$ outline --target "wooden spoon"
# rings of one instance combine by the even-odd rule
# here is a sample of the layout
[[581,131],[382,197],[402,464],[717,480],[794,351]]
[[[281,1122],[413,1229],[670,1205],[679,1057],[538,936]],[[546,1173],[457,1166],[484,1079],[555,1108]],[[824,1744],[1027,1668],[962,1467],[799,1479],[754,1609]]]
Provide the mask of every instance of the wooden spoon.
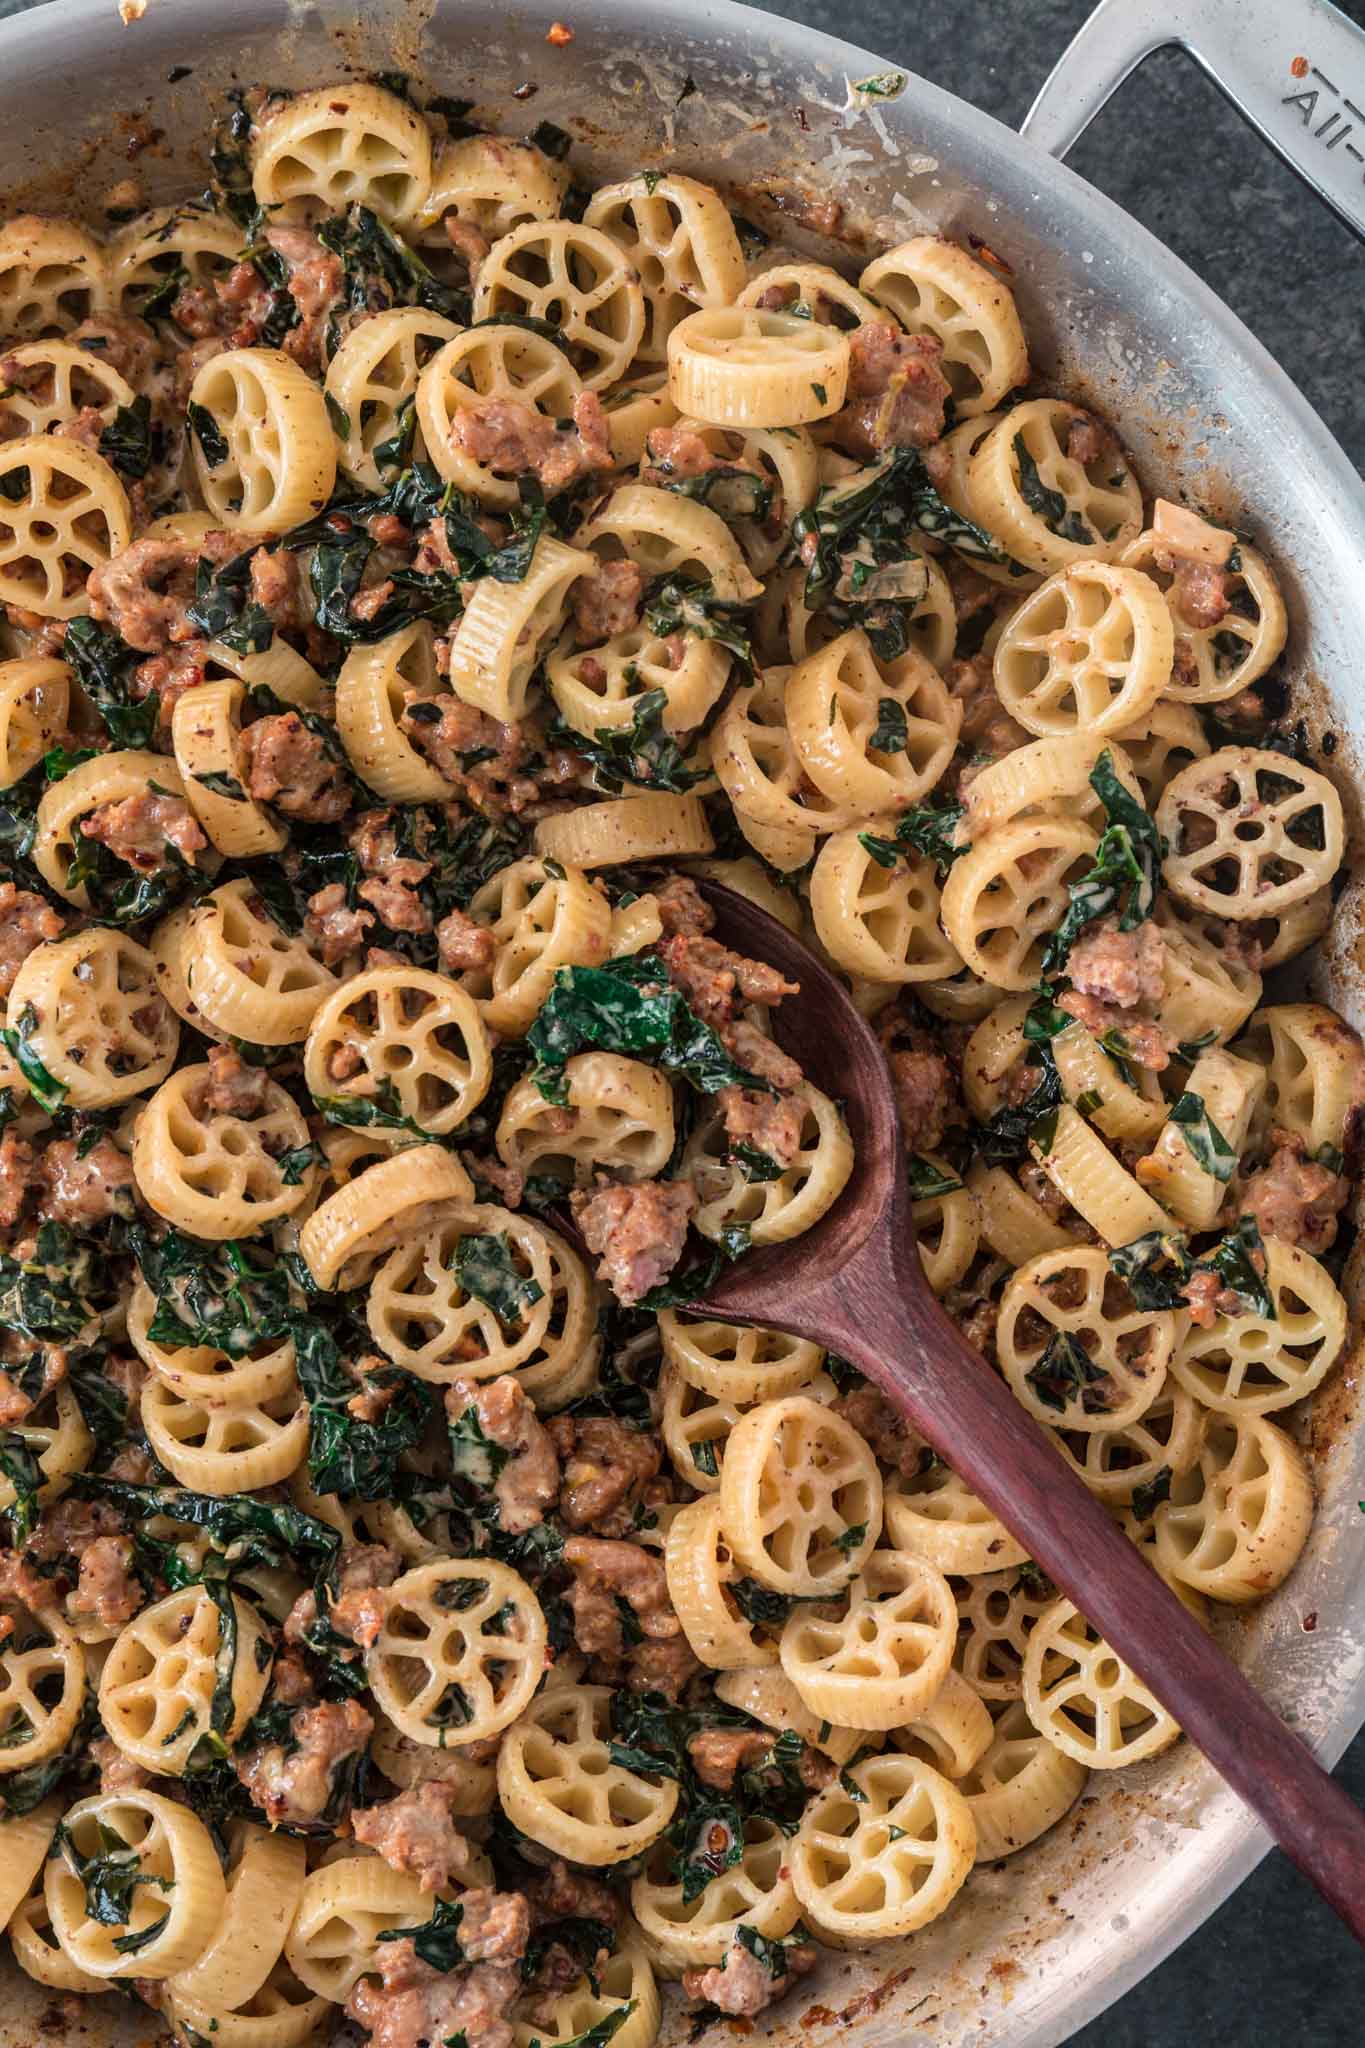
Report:
[[1249,1684],[1062,1460],[1052,1443],[944,1311],[930,1289],[918,1255],[889,1070],[877,1040],[835,977],[775,919],[735,892],[707,882],[702,887],[717,916],[716,937],[739,953],[768,961],[802,990],[774,1013],[775,1034],[813,1081],[843,1104],[856,1155],[851,1181],[823,1219],[795,1241],[749,1252],[689,1306],[695,1314],[787,1330],[843,1355],[880,1387],[1150,1689],[1361,1941],[1365,1942],[1365,1816]]

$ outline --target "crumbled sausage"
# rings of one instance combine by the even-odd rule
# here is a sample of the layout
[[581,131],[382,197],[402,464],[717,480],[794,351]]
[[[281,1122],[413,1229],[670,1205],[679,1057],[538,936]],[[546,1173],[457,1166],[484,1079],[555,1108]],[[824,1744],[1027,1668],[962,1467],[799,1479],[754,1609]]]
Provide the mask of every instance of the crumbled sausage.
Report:
[[443,218],[442,227],[454,253],[463,259],[471,285],[477,281],[479,270],[490,251],[491,243],[474,222],[462,219],[457,213],[449,212]]
[[457,908],[451,910],[436,927],[439,964],[443,971],[452,975],[467,971],[482,972],[491,966],[496,949],[496,939],[491,929],[482,925]]
[[516,2036],[507,2015],[522,1986],[518,1966],[506,1963],[479,1963],[466,1970],[440,1974],[418,1958],[412,1939],[377,1943],[372,1955],[380,1982],[370,1975],[360,1977],[346,2004],[347,2015],[370,2033],[372,2048],[437,2048],[442,2041],[462,2040],[467,2048],[513,2048]]
[[[354,1808],[351,1818],[355,1840],[373,1849],[396,1870],[413,1873],[424,1891],[442,1890],[454,1882],[469,1884],[477,1870],[470,1844],[454,1825],[452,1814],[457,1795],[454,1784],[432,1780],[369,1808]],[[476,1959],[468,1946],[468,1904],[461,1925],[461,1945],[471,1960]]]
[[1117,453],[1118,445],[1116,438],[1106,424],[1094,416],[1078,408],[1074,411],[1067,428],[1065,451],[1068,458],[1084,467]]
[[541,1523],[559,1493],[560,1476],[555,1444],[521,1385],[508,1373],[483,1384],[457,1378],[445,1392],[446,1412],[453,1423],[472,1407],[483,1435],[508,1455],[493,1485],[501,1530],[517,1535]]
[[799,992],[799,984],[791,983],[767,963],[735,953],[710,937],[683,934],[664,939],[658,950],[669,977],[701,1019],[717,1027],[730,1021],[740,1000],[769,1008]]
[[585,476],[613,467],[606,418],[596,392],[583,390],[573,402],[570,422],[558,422],[510,398],[487,398],[457,409],[449,433],[451,448],[499,477],[535,476],[547,496],[553,496]]
[[1316,1256],[1329,1249],[1337,1237],[1339,1213],[1350,1196],[1350,1179],[1306,1157],[1303,1139],[1276,1130],[1277,1144],[1267,1165],[1249,1177],[1241,1194],[1241,1211],[1254,1217],[1263,1238],[1274,1238],[1291,1245],[1300,1244]]
[[175,644],[197,638],[200,630],[187,618],[188,608],[195,596],[198,567],[202,559],[216,566],[236,552],[238,544],[233,536],[216,530],[196,539],[142,537],[91,571],[86,583],[94,619],[111,626],[129,646],[148,655],[163,654]]
[[576,634],[580,645],[597,645],[616,635],[629,632],[639,623],[644,574],[638,565],[628,559],[601,562],[592,575],[578,580],[573,589],[572,606]]
[[382,923],[394,932],[423,933],[431,930],[434,922],[431,912],[417,893],[417,885],[430,871],[430,864],[416,861],[396,862],[387,875],[370,878],[360,884],[358,895],[376,911]]
[[69,1603],[72,1613],[106,1625],[122,1625],[140,1610],[145,1598],[142,1584],[132,1570],[133,1550],[131,1539],[126,1536],[104,1535],[86,1546],[80,1555],[78,1583]]
[[32,1179],[34,1157],[32,1147],[11,1128],[5,1130],[0,1140],[0,1227],[11,1229],[19,1220]]
[[895,446],[926,447],[942,437],[951,389],[939,366],[944,344],[930,334],[907,335],[890,322],[866,322],[849,334],[850,355],[846,404],[837,416],[837,431],[842,441],[862,454],[878,455]]
[[574,1618],[575,1639],[580,1649],[590,1656],[620,1657],[625,1646],[617,1595],[631,1607],[644,1636],[666,1642],[681,1635],[681,1625],[670,1601],[662,1556],[632,1543],[573,1535],[565,1543],[563,1557],[575,1576],[567,1596]]
[[613,1417],[559,1415],[551,1418],[547,1429],[564,1466],[558,1511],[565,1526],[575,1531],[590,1529],[605,1538],[626,1536],[636,1525],[636,1513],[647,1485],[660,1471],[663,1453],[653,1435],[630,1429]]
[[304,928],[306,938],[319,947],[324,966],[333,967],[361,952],[366,942],[366,934],[375,922],[374,914],[367,910],[356,910],[349,907],[346,888],[341,882],[327,885],[308,899]]
[[251,1749],[235,1761],[236,1773],[254,1804],[261,1808],[272,1824],[305,1825],[320,1819],[333,1796],[336,1768],[365,1749],[374,1726],[373,1718],[354,1701],[301,1708],[293,1714],[289,1729],[295,1748],[287,1752],[284,1744],[272,1743]]
[[1169,1065],[1177,1041],[1160,1024],[1076,989],[1069,989],[1057,998],[1057,1007],[1080,1021],[1091,1034],[1099,1039],[1112,1031],[1119,1034],[1123,1044],[1114,1046],[1124,1057],[1153,1072],[1160,1071]]
[[919,1472],[925,1441],[879,1389],[869,1385],[856,1388],[833,1403],[833,1412],[842,1417],[864,1438],[882,1464],[908,1477]]
[[43,1219],[78,1227],[100,1222],[115,1214],[130,1216],[133,1210],[134,1177],[130,1159],[104,1134],[82,1155],[77,1139],[58,1139],[46,1145],[33,1174],[38,1191],[38,1210]]
[[187,803],[181,798],[143,791],[127,798],[100,806],[79,822],[82,836],[106,845],[109,852],[139,873],[151,874],[167,865],[167,847],[173,847],[188,865],[194,865],[196,857],[209,843]]
[[1176,562],[1173,580],[1169,594],[1172,609],[1180,620],[1193,629],[1209,630],[1218,626],[1227,614],[1230,607],[1229,576],[1226,569],[1213,564],[1181,558]]
[[790,1095],[769,1095],[731,1085],[719,1091],[716,1098],[723,1117],[726,1134],[732,1145],[743,1145],[763,1153],[783,1167],[790,1165],[799,1150],[805,1107],[804,1103]]
[[683,1989],[687,1997],[714,2005],[720,2012],[737,2017],[752,2017],[760,2013],[817,1966],[818,1952],[813,1944],[805,1943],[782,1947],[783,1971],[774,1976],[767,1961],[760,1961],[736,1934],[718,1967],[683,1972]]
[[702,1730],[690,1738],[687,1745],[693,1768],[701,1783],[713,1789],[730,1790],[737,1773],[771,1752],[775,1737],[769,1732],[716,1728]]
[[946,1129],[963,1119],[958,1078],[940,1039],[920,1027],[906,1024],[899,1012],[893,1009],[879,1023],[879,1036],[886,1052],[904,1141],[910,1152],[932,1151],[940,1143]]
[[1108,917],[1086,930],[1071,948],[1066,969],[1075,990],[1128,1010],[1143,1002],[1158,1002],[1164,992],[1165,944],[1160,930],[1149,921],[1130,931],[1120,930],[1117,917]]
[[1188,1305],[1191,1322],[1198,1327],[1212,1327],[1220,1315],[1238,1315],[1243,1307],[1242,1298],[1235,1290],[1225,1286],[1217,1273],[1207,1268],[1194,1271],[1178,1290]]
[[665,938],[702,936],[712,931],[716,917],[691,876],[673,874],[653,892]]
[[59,939],[65,927],[65,920],[38,893],[17,888],[11,881],[0,882],[0,996],[7,995],[23,962],[40,943]]
[[540,798],[538,783],[522,771],[529,755],[526,740],[518,723],[497,721],[448,693],[427,696],[411,694],[399,721],[403,733],[420,753],[475,807],[490,814],[518,813]]
[[260,1115],[266,1104],[270,1087],[269,1075],[264,1068],[249,1066],[232,1047],[214,1045],[208,1051],[209,1076],[204,1086],[203,1105],[207,1110],[248,1119]]
[[309,729],[295,710],[259,719],[244,729],[241,740],[248,772],[248,793],[254,800],[272,804],[288,816],[310,822],[335,822],[345,816],[352,802],[351,782],[341,763],[331,757],[321,736]]
[[531,1907],[534,1924],[538,1927],[567,1918],[598,1920],[614,1930],[622,1924],[622,1902],[616,1893],[598,1879],[556,1857],[552,1859],[547,1870],[532,1874],[526,1883],[525,1894]]
[[570,1199],[575,1221],[589,1249],[601,1257],[598,1272],[625,1307],[635,1304],[672,1271],[682,1253],[689,1222],[698,1205],[695,1189],[686,1182],[649,1181],[628,1187],[602,1183],[594,1193],[574,1189]]
[[101,1736],[90,1743],[90,1755],[99,1772],[99,1791],[101,1795],[124,1793],[144,1789],[151,1783],[151,1774],[124,1752],[109,1738]]

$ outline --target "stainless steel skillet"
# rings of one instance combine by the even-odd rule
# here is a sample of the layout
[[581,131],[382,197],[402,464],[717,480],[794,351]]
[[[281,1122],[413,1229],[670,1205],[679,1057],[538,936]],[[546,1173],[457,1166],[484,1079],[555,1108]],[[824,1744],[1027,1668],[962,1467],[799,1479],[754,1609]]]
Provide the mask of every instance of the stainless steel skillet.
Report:
[[[742,188],[766,182],[843,200],[853,227],[882,242],[928,227],[979,235],[1010,260],[1041,371],[1117,418],[1150,483],[1184,490],[1263,537],[1291,593],[1291,667],[1315,729],[1341,736],[1334,759],[1361,844],[1358,760],[1365,756],[1365,706],[1356,677],[1365,635],[1365,503],[1351,467],[1277,367],[1193,274],[1102,196],[987,117],[916,78],[892,101],[860,101],[848,84],[889,68],[869,52],[718,0],[527,0],[366,0],[363,11],[310,0],[152,0],[145,20],[124,30],[111,0],[60,0],[0,28],[0,185],[8,201],[98,213],[110,187],[127,174],[129,131],[115,117],[143,113],[162,133],[136,160],[154,199],[177,195],[203,181],[203,140],[216,96],[231,82],[321,83],[347,65],[425,73],[439,90],[477,100],[490,123],[516,134],[547,118],[580,138],[576,158],[593,175],[615,175],[664,158]],[[1077,1814],[1019,1859],[975,1875],[954,1912],[900,1948],[833,1960],[813,1991],[773,2015],[768,2038],[822,2044],[853,2033],[860,2047],[1051,2048],[1111,2002],[1196,1926],[1263,1854],[1265,1838],[1186,1745],[1112,1785],[1097,1777]],[[1365,215],[1354,108],[1365,108],[1365,52],[1336,10],[1301,0],[1111,0],[1045,89],[1032,129],[1048,147],[1064,147],[1139,56],[1162,41],[1183,39],[1357,226]],[[1333,1761],[1365,1718],[1365,1447],[1355,1432],[1357,1373],[1349,1366],[1320,1401],[1313,1422],[1321,1505],[1310,1548],[1287,1586],[1232,1637],[1258,1687]],[[1365,1020],[1358,890],[1352,889],[1315,975],[1357,1024]],[[46,1996],[26,1980],[4,1987],[0,2048],[29,2041]],[[147,2035],[102,2010],[87,2022],[91,2037]],[[543,40],[556,13],[577,31],[566,49]]]

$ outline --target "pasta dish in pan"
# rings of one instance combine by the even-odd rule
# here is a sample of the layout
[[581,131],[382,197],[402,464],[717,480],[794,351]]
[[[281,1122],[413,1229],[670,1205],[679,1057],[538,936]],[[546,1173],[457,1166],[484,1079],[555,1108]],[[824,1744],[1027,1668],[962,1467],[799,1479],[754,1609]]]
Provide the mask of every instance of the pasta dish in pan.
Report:
[[215,133],[207,193],[107,227],[25,214],[0,228],[0,989],[5,1010],[0,1088],[0,1913],[20,1968],[63,1996],[131,1989],[191,2048],[300,2048],[346,2013],[384,2048],[650,2048],[669,1980],[707,2017],[759,2014],[835,1950],[910,1934],[950,1908],[974,1866],[1019,1853],[1070,1810],[1088,1776],[1157,1754],[1180,1730],[1000,1523],[847,1362],[795,1337],[687,1316],[701,1273],[808,1230],[840,1195],[854,1160],[842,1115],[773,1035],[800,988],[719,943],[699,879],[749,895],[841,973],[887,1048],[929,1283],[1069,1463],[1193,1612],[1259,1600],[1292,1571],[1314,1509],[1294,1418],[1346,1345],[1338,1237],[1365,1092],[1361,1042],[1330,1010],[1265,981],[1327,929],[1344,849],[1342,804],[1277,679],[1286,609],[1257,539],[1141,488],[1115,423],[1038,386],[1003,263],[921,234],[846,275],[772,246],[709,185],[666,169],[583,190],[555,128],[518,142],[473,128],[462,103],[350,82],[239,97]]

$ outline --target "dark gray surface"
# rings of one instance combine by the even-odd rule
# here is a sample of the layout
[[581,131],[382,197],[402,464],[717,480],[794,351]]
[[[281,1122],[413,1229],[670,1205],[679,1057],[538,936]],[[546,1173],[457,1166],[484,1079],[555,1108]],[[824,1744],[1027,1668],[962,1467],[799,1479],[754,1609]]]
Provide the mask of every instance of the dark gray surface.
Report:
[[[1365,405],[1362,401],[1361,327],[1365,296],[1365,250],[1250,133],[1193,64],[1171,52],[1152,59],[1098,118],[1070,161],[1199,271],[1281,362],[1360,467],[1365,465]],[[1365,2039],[1365,1965],[1350,1938],[1276,1852],[1181,1950],[1103,2018],[1073,2037],[1072,2048],[1340,2048]],[[1086,0],[841,0],[779,0],[769,11],[842,33],[1017,126],[1057,54],[1090,11]],[[1361,1737],[1340,1771],[1355,1799],[1365,1804],[1365,1742]],[[1347,0],[1343,11],[1365,26],[1365,0]],[[19,12],[36,0],[0,0],[0,17]]]

